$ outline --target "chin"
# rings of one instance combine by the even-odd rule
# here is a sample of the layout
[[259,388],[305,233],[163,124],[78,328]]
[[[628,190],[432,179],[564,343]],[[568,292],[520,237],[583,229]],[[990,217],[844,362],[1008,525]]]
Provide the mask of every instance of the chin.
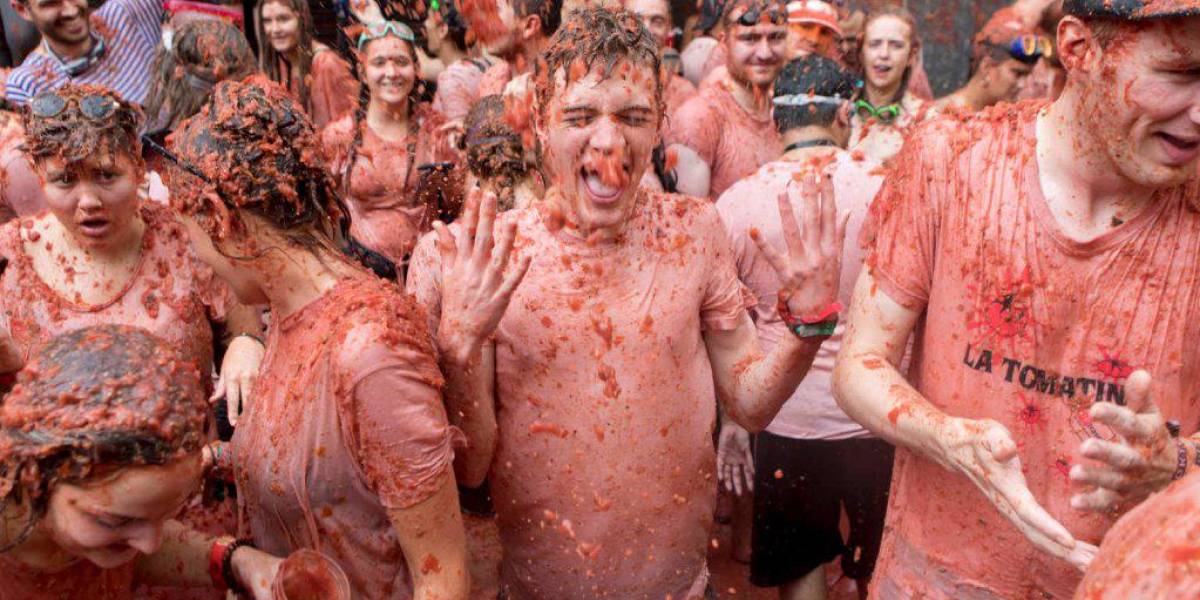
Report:
[[102,569],[112,569],[120,567],[135,559],[139,555],[139,551],[129,546],[127,549],[119,551],[101,550],[94,550],[81,553],[84,558]]

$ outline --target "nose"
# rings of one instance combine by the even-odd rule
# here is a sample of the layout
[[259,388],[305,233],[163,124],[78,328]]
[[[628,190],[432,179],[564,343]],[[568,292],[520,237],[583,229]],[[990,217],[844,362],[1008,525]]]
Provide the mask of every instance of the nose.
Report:
[[770,59],[774,53],[774,49],[772,48],[771,41],[768,37],[764,36],[756,45],[755,50],[755,57],[761,59]]
[[128,545],[133,548],[146,555],[152,554],[158,551],[162,544],[162,522],[153,522],[139,525],[133,533],[127,540]]
[[60,18],[72,18],[82,13],[83,11],[82,7],[73,2],[64,2],[60,14]]
[[103,204],[98,194],[89,186],[81,186],[78,197],[77,208],[85,210],[89,210],[101,208]]
[[614,118],[603,118],[598,120],[597,126],[589,141],[590,149],[606,156],[616,154],[623,150],[625,145],[625,140]]

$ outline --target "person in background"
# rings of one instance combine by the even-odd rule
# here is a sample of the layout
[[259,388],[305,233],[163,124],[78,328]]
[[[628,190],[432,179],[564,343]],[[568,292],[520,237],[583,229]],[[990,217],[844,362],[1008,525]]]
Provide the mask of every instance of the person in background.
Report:
[[1000,15],[993,17],[976,36],[973,44],[971,77],[963,87],[934,103],[939,111],[953,109],[964,112],[974,112],[1003,101],[1013,101],[1023,94],[1025,85],[1036,66],[1043,58],[1053,54],[1049,39],[1038,35],[1035,29],[1026,27],[1021,20]]
[[361,57],[359,71],[367,91],[356,110],[332,123],[321,134],[321,142],[328,158],[329,171],[349,210],[350,234],[357,243],[389,260],[396,267],[403,266],[420,236],[431,229],[438,208],[421,201],[417,194],[421,165],[452,161],[456,157],[441,129],[445,119],[420,98],[419,85],[420,79],[413,31],[406,25],[395,20],[373,23],[360,34],[356,45]]
[[795,0],[787,4],[788,24],[788,57],[792,59],[815,53],[834,60],[840,60],[840,49],[838,45],[842,35],[838,20],[838,14],[835,6],[822,0]]
[[144,104],[151,85],[151,67],[161,36],[161,21],[165,12],[160,0],[111,0],[93,13],[87,0],[13,0],[13,7],[21,17],[33,23],[42,37],[42,42],[9,76],[5,85],[5,99],[14,104],[23,105],[42,92],[55,90],[68,83],[102,85],[112,90],[133,104]]
[[314,39],[313,22],[308,2],[304,0],[258,0],[255,9],[256,32],[261,70],[271,79],[290,91],[305,109],[316,127],[321,128],[354,110],[360,94],[360,85],[353,75],[350,65],[332,49]]
[[[0,600],[45,600],[78,599],[133,600],[137,584],[169,586],[175,590],[209,588],[221,598],[229,587],[246,591],[253,600],[270,600],[270,587],[281,560],[227,538],[212,539],[171,519],[198,489],[205,460],[209,409],[202,382],[206,378],[175,345],[134,326],[98,325],[68,331],[48,340],[34,354],[0,407],[0,457],[5,469],[0,492],[0,572],[4,577]],[[231,569],[220,568],[227,557]]]
[[432,0],[424,24],[425,37],[430,52],[441,60],[447,67],[437,76],[437,86],[432,106],[449,121],[462,121],[479,95],[479,86],[484,73],[491,67],[492,61],[478,55],[476,44],[467,44],[468,30],[467,24],[457,5],[457,0]]
[[[670,49],[670,39],[672,26],[670,6],[668,0],[625,0],[623,8],[638,16],[642,23],[658,41],[664,54],[664,64],[666,61],[666,54]],[[680,74],[670,70],[665,70],[663,87],[666,119],[665,125],[669,128],[672,117],[685,102],[696,94],[696,87]]]
[[[755,586],[777,588],[780,600],[822,600],[827,596],[825,564],[840,556],[842,573],[856,582],[861,597],[865,597],[881,541],[894,449],[851,419],[838,407],[832,392],[832,372],[844,330],[841,326],[823,344],[807,376],[765,431],[756,435],[752,458],[747,457],[748,433],[730,421],[723,422],[717,472],[724,486],[738,492],[754,491],[751,578]],[[780,288],[767,257],[758,251],[752,231],[776,247],[785,243],[776,198],[797,186],[802,195],[791,197],[796,214],[821,202],[822,188],[807,183],[829,177],[840,217],[849,220],[841,264],[839,302],[845,307],[864,260],[857,241],[870,205],[882,181],[872,164],[853,159],[844,149],[850,134],[849,120],[858,77],[832,60],[816,53],[788,62],[774,84],[773,116],[785,146],[783,154],[727,190],[715,204],[730,235],[740,280],[752,290],[759,303],[751,310],[760,339],[768,349],[791,334],[776,310]],[[844,542],[840,527],[843,507],[849,518],[849,537]]]
[[681,59],[684,75],[693,85],[699,86],[715,68],[726,65],[727,53],[720,43],[725,29],[725,15],[734,0],[700,0],[700,11],[695,28],[701,35],[692,38],[682,50]]
[[777,131],[772,121],[769,90],[785,61],[787,36],[786,15],[781,5],[771,0],[734,0],[725,16],[725,30],[721,44],[728,54],[728,71],[722,68],[720,77],[701,86],[700,92],[678,110],[668,132],[667,145],[677,156],[678,190],[682,193],[714,200],[736,181],[752,173],[765,163],[778,157],[782,148]]
[[896,7],[884,7],[871,12],[865,19],[861,59],[865,72],[864,83],[856,100],[852,134],[849,149],[862,152],[871,161],[882,164],[888,162],[900,149],[912,128],[927,117],[929,105],[915,96],[908,87],[921,49],[915,19],[907,9]]
[[[487,71],[479,85],[479,97],[504,93],[508,83],[529,73],[535,61],[559,26],[561,17],[562,0],[476,0],[463,6],[463,13],[471,30],[487,52],[500,60]],[[533,86],[521,84],[511,94],[527,102],[526,94]]]
[[464,134],[461,140],[461,149],[468,172],[466,189],[471,190],[476,189],[496,195],[499,212],[528,208],[542,197],[544,192],[539,178],[526,159],[521,138],[507,122],[503,98],[498,95],[482,97],[471,109],[464,122]]

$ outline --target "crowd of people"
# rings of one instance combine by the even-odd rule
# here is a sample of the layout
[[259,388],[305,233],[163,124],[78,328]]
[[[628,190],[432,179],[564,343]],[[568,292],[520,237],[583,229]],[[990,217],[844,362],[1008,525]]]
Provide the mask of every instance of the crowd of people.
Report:
[[[824,600],[839,576],[863,599],[1187,598],[1200,593],[1200,355],[1193,346],[1200,308],[1200,6],[1193,0],[1018,0],[983,19],[970,41],[970,72],[961,87],[933,98],[918,18],[903,6],[805,0],[704,0],[686,23],[668,0],[352,0],[337,7],[338,36],[321,39],[308,1],[256,0],[247,18],[219,3],[146,0],[11,0],[42,40],[6,77],[0,122],[0,568],[0,600],[180,598],[460,600],[715,599],[740,593],[715,586],[708,565],[717,520],[731,522],[733,556],[749,564],[749,583],[785,600]],[[498,590],[475,590],[464,512],[494,520],[499,542]]]

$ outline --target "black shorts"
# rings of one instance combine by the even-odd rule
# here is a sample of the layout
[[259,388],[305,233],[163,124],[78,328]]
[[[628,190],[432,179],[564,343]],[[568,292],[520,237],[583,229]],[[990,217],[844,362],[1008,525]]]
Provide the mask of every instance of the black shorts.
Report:
[[[891,478],[894,449],[888,442],[873,438],[830,441],[792,439],[764,432],[756,439],[751,572],[751,582],[758,587],[778,587],[796,580],[841,555],[842,571],[850,578],[864,580],[870,577],[879,551]],[[844,541],[839,527],[841,508],[844,504],[850,523],[849,539]]]

